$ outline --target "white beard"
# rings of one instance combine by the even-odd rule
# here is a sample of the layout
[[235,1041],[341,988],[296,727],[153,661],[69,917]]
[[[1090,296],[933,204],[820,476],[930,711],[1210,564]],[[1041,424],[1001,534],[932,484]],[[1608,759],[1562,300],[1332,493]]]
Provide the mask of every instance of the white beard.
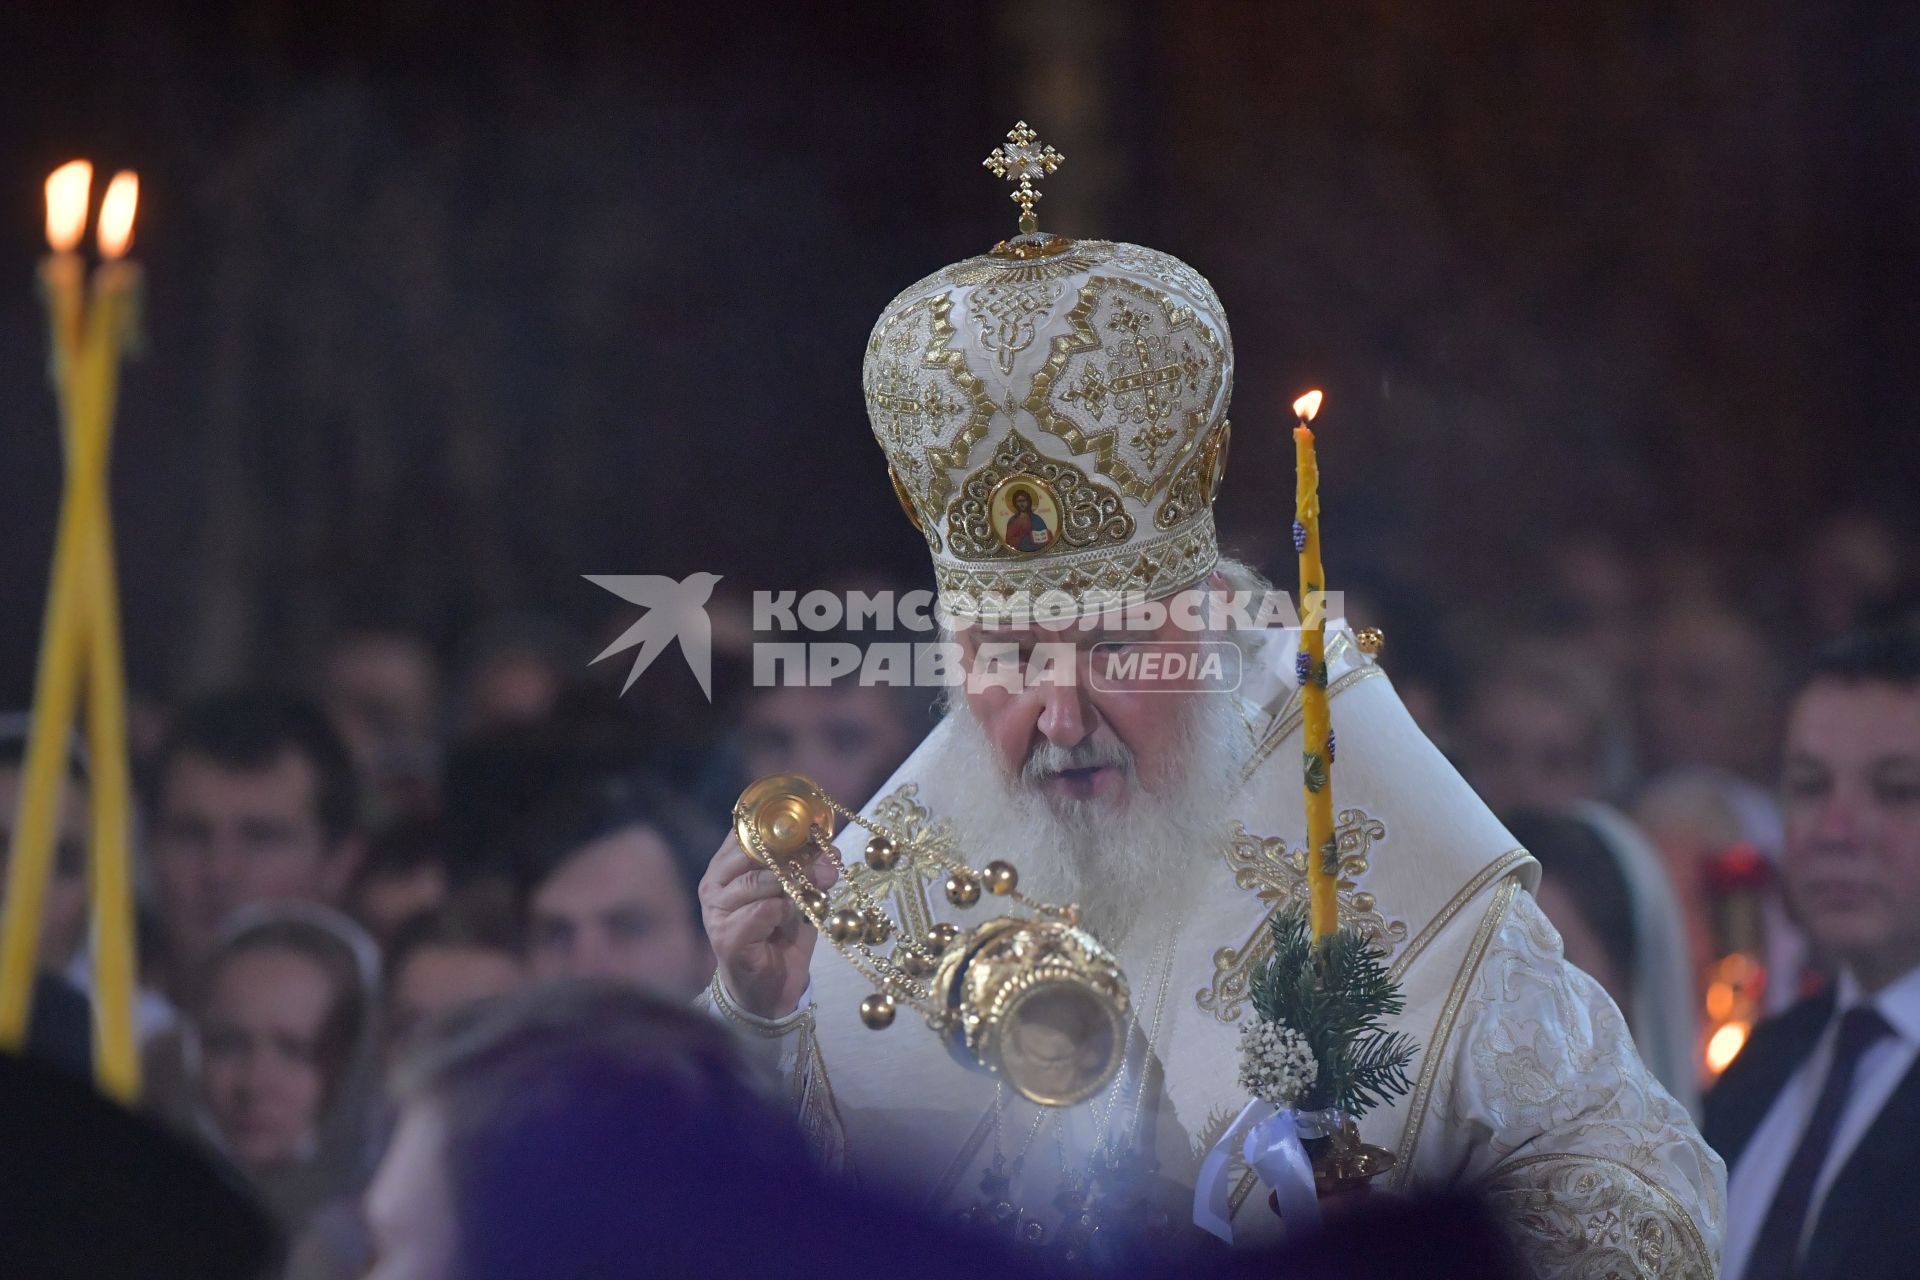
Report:
[[[1078,903],[1082,925],[1110,948],[1121,949],[1141,924],[1174,923],[1205,866],[1224,850],[1229,826],[1228,805],[1238,791],[1250,741],[1236,695],[1215,693],[1187,699],[1186,721],[1173,752],[1173,777],[1152,793],[1139,781],[1131,752],[1117,744],[1096,747],[1089,741],[1069,750],[1043,744],[1030,755],[1021,778],[1009,780],[971,708],[960,698],[950,713],[958,739],[954,765],[958,794],[968,798],[971,811],[952,815],[960,839],[959,854],[974,866],[1001,857],[1017,866],[1022,894],[1044,901]],[[1039,776],[1056,769],[1096,764],[1116,764],[1124,775],[1126,801],[1050,799],[1036,787]]]

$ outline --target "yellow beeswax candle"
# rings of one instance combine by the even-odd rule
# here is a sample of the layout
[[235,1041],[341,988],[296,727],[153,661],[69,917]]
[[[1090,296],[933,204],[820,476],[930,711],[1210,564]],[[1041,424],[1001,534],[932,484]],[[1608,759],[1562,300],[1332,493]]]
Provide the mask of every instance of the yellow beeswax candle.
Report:
[[92,953],[96,1077],[103,1091],[129,1104],[138,1100],[140,1059],[135,1017],[137,965],[130,849],[132,798],[126,729],[125,680],[111,522],[105,471],[117,398],[119,362],[132,328],[140,276],[132,263],[108,262],[95,275],[95,293],[89,317],[89,354],[99,365],[91,421],[76,424],[101,475],[96,505],[84,541],[84,605],[87,645],[87,727],[91,766],[90,882],[93,908]]
[[51,330],[53,379],[62,418],[67,472],[4,910],[0,923],[0,1047],[23,1045],[29,1024],[41,918],[66,770],[66,745],[84,677],[92,774],[90,843],[96,1075],[103,1091],[130,1104],[138,1099],[139,1059],[133,1007],[137,976],[129,845],[132,801],[125,727],[125,687],[106,475],[120,359],[134,328],[139,276],[136,267],[119,260],[130,245],[138,182],[130,172],[116,175],[101,209],[100,248],[107,261],[94,278],[92,300],[84,300],[85,267],[72,251],[84,233],[90,166],[78,161],[57,171],[47,182],[50,255],[41,271]]
[[1308,392],[1293,404],[1300,421],[1294,432],[1297,468],[1296,516],[1293,534],[1298,557],[1301,612],[1301,637],[1296,672],[1301,685],[1304,799],[1307,824],[1310,925],[1315,942],[1324,942],[1337,928],[1336,872],[1337,860],[1334,842],[1331,729],[1325,656],[1325,578],[1320,548],[1318,474],[1314,435],[1309,425],[1319,410],[1323,394],[1317,390]]

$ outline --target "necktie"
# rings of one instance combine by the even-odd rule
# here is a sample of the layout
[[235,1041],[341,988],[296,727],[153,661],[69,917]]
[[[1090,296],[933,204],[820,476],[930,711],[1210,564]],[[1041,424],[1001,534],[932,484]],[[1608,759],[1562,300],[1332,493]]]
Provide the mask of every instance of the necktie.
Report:
[[1798,1252],[1815,1188],[1830,1150],[1837,1125],[1851,1091],[1854,1073],[1863,1054],[1892,1029],[1881,1014],[1870,1005],[1849,1009],[1841,1019],[1833,1053],[1825,1081],[1799,1143],[1781,1179],[1747,1266],[1745,1280],[1787,1280],[1799,1273]]

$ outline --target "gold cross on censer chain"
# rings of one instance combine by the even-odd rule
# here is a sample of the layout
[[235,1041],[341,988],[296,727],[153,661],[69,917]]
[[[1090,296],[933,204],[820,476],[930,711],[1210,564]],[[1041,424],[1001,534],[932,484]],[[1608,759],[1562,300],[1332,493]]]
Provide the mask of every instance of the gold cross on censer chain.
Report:
[[1032,184],[1054,172],[1066,158],[1049,145],[1040,144],[1037,133],[1022,120],[1007,135],[1008,145],[998,147],[982,162],[996,177],[1019,183],[1010,196],[1022,209],[1018,227],[1022,235],[1034,235],[1038,229],[1033,207],[1042,194]]

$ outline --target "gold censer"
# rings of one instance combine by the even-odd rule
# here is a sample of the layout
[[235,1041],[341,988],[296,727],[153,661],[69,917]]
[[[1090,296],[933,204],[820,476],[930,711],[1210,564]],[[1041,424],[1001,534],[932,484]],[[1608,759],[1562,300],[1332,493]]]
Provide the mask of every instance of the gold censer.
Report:
[[[744,851],[771,871],[805,918],[876,987],[860,1006],[861,1021],[877,1031],[893,1024],[902,1003],[920,1012],[961,1062],[999,1075],[1021,1095],[1042,1106],[1068,1106],[1088,1099],[1112,1081],[1124,1058],[1130,1001],[1126,978],[1107,948],[1079,926],[1076,907],[1036,902],[1019,892],[1017,868],[999,859],[977,869],[923,844],[916,845],[839,805],[811,780],[794,773],[762,777],[746,789],[734,807],[735,832]],[[987,899],[1004,899],[1027,914],[1002,914],[967,928],[940,921],[916,936],[891,917],[844,864],[831,839],[839,816],[870,832],[864,859],[874,871],[891,871],[906,857],[917,867],[944,872],[944,897],[956,910],[971,910]],[[823,857],[842,874],[833,899],[806,879],[805,868]]]

